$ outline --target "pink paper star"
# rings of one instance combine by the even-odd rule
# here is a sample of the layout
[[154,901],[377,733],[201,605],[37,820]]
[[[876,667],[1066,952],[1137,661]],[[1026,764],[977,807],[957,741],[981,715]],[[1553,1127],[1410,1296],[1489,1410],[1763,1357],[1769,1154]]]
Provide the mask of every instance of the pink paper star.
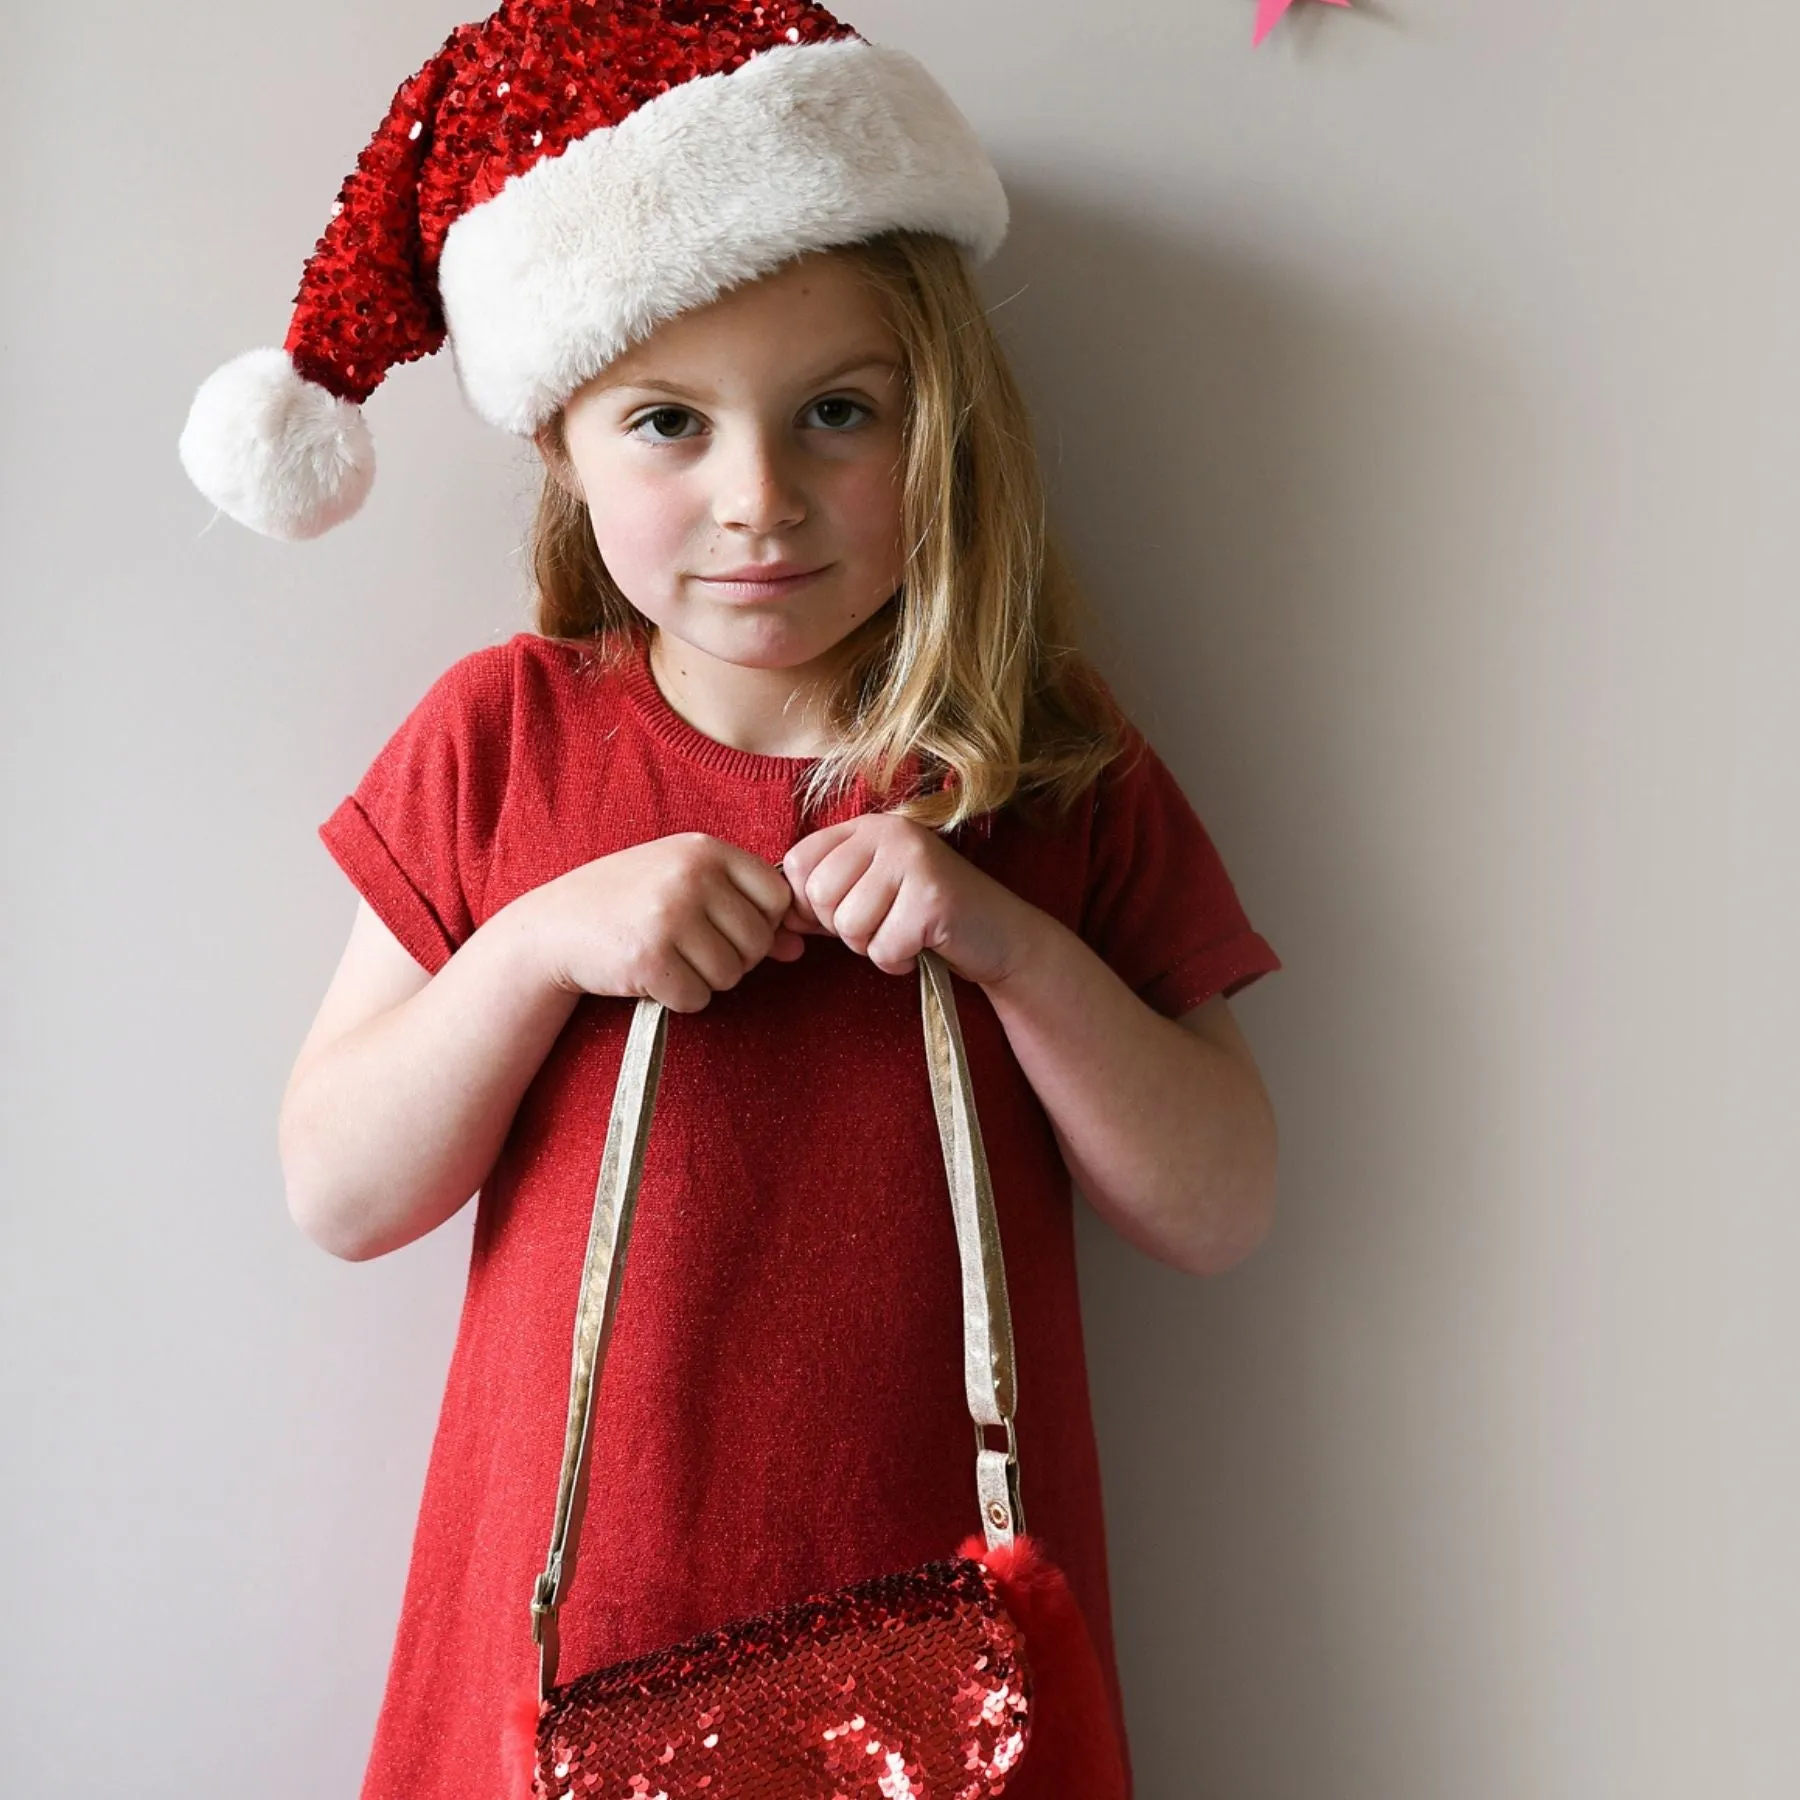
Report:
[[[1253,47],[1259,45],[1295,2],[1295,0],[1258,0],[1258,7],[1253,36]],[[1351,0],[1324,0],[1328,4],[1347,7],[1351,4]]]

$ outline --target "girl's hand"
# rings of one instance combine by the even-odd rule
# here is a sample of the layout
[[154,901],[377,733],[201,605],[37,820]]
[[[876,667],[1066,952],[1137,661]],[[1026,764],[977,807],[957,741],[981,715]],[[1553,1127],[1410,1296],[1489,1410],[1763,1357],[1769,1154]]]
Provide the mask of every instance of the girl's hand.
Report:
[[1010,974],[1025,948],[1036,909],[962,857],[937,834],[909,819],[876,812],[818,830],[789,849],[781,865],[793,894],[793,906],[783,923],[795,933],[832,934],[889,974],[912,972],[920,948],[934,949],[964,979],[986,985]]
[[794,961],[804,950],[804,938],[782,922],[793,898],[781,871],[748,852],[701,832],[658,838],[588,862],[524,895],[514,904],[527,912],[540,966],[548,982],[573,993],[654,998],[678,1013],[703,1010],[715,992],[730,989],[765,956]]

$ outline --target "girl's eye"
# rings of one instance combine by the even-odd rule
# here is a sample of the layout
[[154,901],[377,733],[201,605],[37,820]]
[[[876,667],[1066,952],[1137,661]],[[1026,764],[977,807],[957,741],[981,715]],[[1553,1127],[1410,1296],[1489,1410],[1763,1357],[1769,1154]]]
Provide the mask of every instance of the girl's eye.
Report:
[[[628,426],[628,436],[641,437],[650,443],[672,445],[694,435],[681,427],[695,422],[695,416],[685,407],[656,407]],[[859,400],[850,400],[846,394],[828,394],[824,400],[816,400],[806,410],[816,413],[825,429],[836,433],[863,422],[861,417],[874,411]]]
[[[645,414],[632,425],[629,435],[641,435],[639,428],[654,421],[660,421],[692,419],[693,415],[685,408],[674,406],[663,406]],[[679,436],[665,435],[659,428],[649,433],[650,441],[667,442],[680,441]]]
[[[873,410],[845,396],[833,396],[815,402],[811,410],[848,408],[857,413],[869,413]],[[836,423],[845,424],[853,424],[855,420],[844,420],[840,418]]]

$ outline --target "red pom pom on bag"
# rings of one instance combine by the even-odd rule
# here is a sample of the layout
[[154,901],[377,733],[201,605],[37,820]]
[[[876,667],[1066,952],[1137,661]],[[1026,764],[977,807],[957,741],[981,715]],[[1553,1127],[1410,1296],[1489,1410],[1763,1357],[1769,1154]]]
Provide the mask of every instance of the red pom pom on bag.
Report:
[[1130,1783],[1102,1666],[1084,1614],[1063,1572],[1047,1557],[1039,1539],[1018,1535],[1010,1543],[987,1547],[978,1536],[965,1540],[959,1554],[981,1559],[997,1578],[1008,1612],[1022,1632],[1033,1685],[1030,1750],[1015,1785],[1022,1800],[1027,1789],[1063,1800],[1129,1800]]

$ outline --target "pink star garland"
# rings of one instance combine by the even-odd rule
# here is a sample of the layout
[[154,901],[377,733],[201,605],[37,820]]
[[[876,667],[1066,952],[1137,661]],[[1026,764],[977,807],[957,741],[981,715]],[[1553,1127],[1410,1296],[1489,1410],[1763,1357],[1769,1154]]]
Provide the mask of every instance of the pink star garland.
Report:
[[[1295,0],[1259,0],[1253,36],[1253,47],[1259,45],[1295,2]],[[1327,4],[1346,7],[1351,4],[1351,0],[1323,0]]]

